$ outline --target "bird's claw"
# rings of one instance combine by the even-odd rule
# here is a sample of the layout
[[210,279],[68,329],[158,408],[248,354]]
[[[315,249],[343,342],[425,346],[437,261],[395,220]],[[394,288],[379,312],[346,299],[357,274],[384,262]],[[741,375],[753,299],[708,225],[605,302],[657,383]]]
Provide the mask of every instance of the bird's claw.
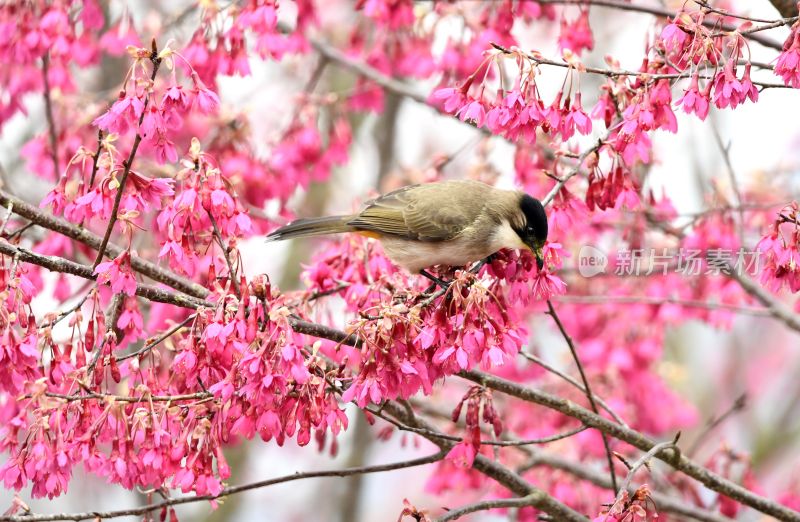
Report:
[[429,293],[436,285],[445,290],[449,288],[451,281],[445,281],[437,277],[423,269],[424,270],[420,270],[419,274],[426,278],[430,280],[434,283],[425,293]]

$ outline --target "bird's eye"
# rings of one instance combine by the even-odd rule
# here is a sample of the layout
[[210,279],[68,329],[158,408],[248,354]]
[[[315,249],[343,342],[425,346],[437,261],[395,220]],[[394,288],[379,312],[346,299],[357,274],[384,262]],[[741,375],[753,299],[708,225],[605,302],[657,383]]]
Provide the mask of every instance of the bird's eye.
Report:
[[529,234],[533,234],[534,230],[534,228],[530,226],[529,225],[526,229],[526,232]]

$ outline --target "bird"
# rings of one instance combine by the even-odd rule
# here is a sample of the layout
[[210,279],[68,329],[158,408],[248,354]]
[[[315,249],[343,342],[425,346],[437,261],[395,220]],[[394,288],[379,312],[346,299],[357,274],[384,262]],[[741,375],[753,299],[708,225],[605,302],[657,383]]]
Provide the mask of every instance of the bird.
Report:
[[355,214],[298,219],[275,230],[266,236],[266,241],[272,241],[351,232],[378,239],[392,262],[411,273],[418,273],[441,285],[445,283],[425,270],[436,265],[463,266],[485,259],[504,248],[530,250],[535,256],[540,271],[544,264],[542,250],[548,236],[548,221],[541,201],[521,191],[500,189],[475,180],[447,180],[443,181],[405,186],[367,202],[361,211]]

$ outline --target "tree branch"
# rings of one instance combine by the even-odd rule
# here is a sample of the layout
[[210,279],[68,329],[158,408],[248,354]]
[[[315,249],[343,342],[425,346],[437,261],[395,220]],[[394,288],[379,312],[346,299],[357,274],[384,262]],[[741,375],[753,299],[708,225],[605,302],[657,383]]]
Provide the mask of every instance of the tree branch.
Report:
[[[670,10],[653,6],[646,6],[615,0],[536,0],[541,4],[568,5],[588,5],[627,11],[644,13],[659,16],[674,18],[676,13]],[[766,47],[778,50],[782,50],[782,44],[772,39],[758,35],[748,35],[748,38]],[[704,20],[703,25],[710,28],[729,32],[736,31],[736,27],[732,25],[720,22],[715,19],[713,20]],[[794,0],[770,0],[774,6],[774,2],[792,1]]]
[[726,275],[738,282],[741,287],[749,294],[764,305],[772,316],[781,321],[788,327],[793,330],[800,332],[800,317],[792,311],[789,307],[766,290],[746,275],[739,273],[734,267],[730,267]]
[[[112,232],[117,218],[119,207],[126,185],[127,178],[130,172],[142,138],[138,128],[141,127],[150,99],[150,93],[148,93],[143,103],[143,109],[138,122],[137,132],[131,150],[127,159],[123,164],[123,171],[115,197],[114,202],[108,224],[104,235],[98,249],[98,254],[92,266],[93,270],[103,259]],[[152,48],[150,59],[153,67],[150,79],[152,84],[155,80],[156,76],[161,63],[161,59],[158,54],[155,39],[152,42]]]
[[[98,250],[102,242],[101,237],[62,218],[54,216],[5,191],[0,189],[0,205],[6,207],[12,204],[14,213],[44,228],[58,233]],[[211,293],[201,285],[180,276],[151,262],[131,254],[131,268],[155,281],[160,282],[195,298],[203,299]],[[111,256],[117,257],[124,249],[112,243],[107,243],[107,253]]]
[[[496,481],[518,496],[529,497],[531,506],[550,515],[560,522],[587,522],[586,517],[555,499],[542,490],[537,488],[529,483],[516,473],[493,460],[478,453],[473,463],[473,468]],[[417,428],[421,428],[429,432],[435,432],[432,426],[415,416],[404,408],[388,400],[384,405],[383,410],[407,425]],[[444,450],[449,450],[455,444],[435,435],[423,434],[423,436]]]
[[[633,77],[641,77],[653,81],[666,79],[669,80],[676,80],[689,77],[686,72],[672,73],[651,73],[639,71],[620,69],[608,69],[586,66],[580,71],[588,73],[595,74],[612,78],[624,76]],[[491,43],[492,46],[503,54],[520,56],[538,65],[545,65],[566,68],[573,68],[574,66],[565,62],[548,59],[531,53],[525,52],[517,48],[509,49],[495,43]],[[793,87],[780,83],[773,83],[756,81],[752,81],[753,84],[764,88],[777,88],[784,89]],[[698,75],[698,78],[711,81],[715,77],[704,75]]]
[[[39,254],[23,248],[12,245],[4,240],[0,239],[0,254],[12,256],[20,261],[37,265],[52,271],[65,273],[91,280],[96,280],[96,276],[91,267],[58,257]],[[199,300],[183,294],[162,289],[152,285],[137,283],[136,294],[151,301],[160,302],[193,309],[203,306],[214,307],[213,303]]]
[[484,501],[464,506],[460,508],[448,511],[445,515],[436,519],[436,522],[446,522],[458,519],[468,514],[491,509],[502,508],[515,508],[531,506],[536,499],[536,495],[529,495],[523,497],[507,499],[497,499]]
[[310,42],[313,48],[322,56],[341,67],[369,80],[379,85],[385,89],[424,105],[430,105],[427,96],[414,89],[411,85],[384,74],[364,63],[358,60],[351,58],[336,48],[318,39],[311,38]]
[[796,0],[769,0],[770,2],[775,8],[784,18],[797,17],[798,15],[798,8]]
[[[210,399],[215,396],[210,392],[198,392],[190,394],[168,395],[144,395],[138,396],[116,395],[112,394],[91,392],[83,394],[75,394],[71,395],[52,392],[44,392],[43,395],[47,397],[59,399],[68,402],[73,402],[91,400],[107,401],[112,400],[116,402],[137,403],[160,402],[166,402],[171,403],[177,401]],[[30,394],[25,396],[25,398],[31,398]]]
[[624,480],[615,500],[615,505],[623,500],[623,492],[629,492],[633,478],[637,471],[642,467],[647,465],[651,459],[658,455],[661,452],[668,449],[676,450],[678,449],[676,444],[678,436],[674,441],[668,441],[657,444],[635,462],[630,468]]
[[[572,402],[480,371],[461,371],[458,375],[468,380],[532,403],[541,405],[577,419],[589,426],[594,427],[645,452],[651,450],[657,443],[637,431],[619,425]],[[697,480],[710,489],[729,497],[756,510],[774,517],[781,521],[800,522],[800,513],[769,499],[756,494],[737,484],[713,472],[682,455],[672,452],[667,456],[662,453],[656,457],[679,471]]]
[[[570,376],[553,367],[537,356],[522,350],[519,353],[526,359],[540,366],[546,370],[563,379],[581,391],[585,394],[587,393],[586,388],[579,382]],[[615,420],[620,424],[624,426],[628,426],[626,422],[600,397],[592,393],[593,399]]]
[[225,488],[217,495],[192,496],[168,499],[136,508],[110,511],[98,511],[78,513],[66,513],[47,515],[32,515],[0,516],[0,522],[38,522],[61,521],[79,521],[93,519],[106,519],[130,516],[144,515],[153,511],[172,506],[203,501],[210,501],[247,491],[287,482],[310,478],[333,477],[344,477],[359,474],[367,474],[383,472],[419,466],[433,463],[442,459],[446,453],[441,451],[430,456],[388,464],[350,468],[296,473],[280,477]]
[[[540,465],[564,471],[580,479],[585,480],[600,487],[613,490],[608,475],[592,468],[569,460],[555,454],[540,451],[536,451],[526,465],[525,470]],[[671,513],[682,516],[681,520],[688,518],[704,522],[732,522],[732,519],[693,505],[685,500],[672,497],[653,490],[651,494],[661,512]],[[635,488],[630,488],[628,493],[633,493]]]
[[[547,300],[548,314],[552,317],[568,346],[573,359],[578,369],[585,390],[585,394],[594,413],[599,416],[599,411],[582,364],[578,355],[577,350],[571,337],[566,330],[550,300]],[[614,467],[614,461],[608,439],[605,433],[601,431],[600,432],[606,454],[611,482],[615,492],[617,489],[616,475]]]
[[[581,425],[579,427],[549,436],[535,439],[529,439],[519,440],[515,439],[501,440],[481,440],[478,444],[485,445],[507,447],[516,447],[545,444],[565,439],[571,437],[588,429],[587,426]],[[431,431],[426,429],[409,426],[383,414],[380,410],[372,410],[366,407],[366,411],[382,419],[396,427],[399,430],[406,431],[424,436],[428,435],[439,439],[446,440],[458,443],[464,441],[462,437],[451,435],[436,431]]]
[[768,308],[743,306],[710,301],[687,300],[669,297],[637,296],[580,295],[561,295],[553,298],[554,301],[570,303],[606,305],[610,304],[634,304],[657,305],[672,304],[689,308],[699,308],[711,310],[722,310],[760,317],[773,317],[772,313]]
[[49,50],[42,55],[43,93],[45,105],[45,113],[48,126],[48,132],[51,158],[53,162],[54,175],[54,179],[58,180],[60,176],[60,172],[58,156],[58,148],[57,131],[53,111],[51,95],[51,89],[49,79],[49,67],[50,61]]

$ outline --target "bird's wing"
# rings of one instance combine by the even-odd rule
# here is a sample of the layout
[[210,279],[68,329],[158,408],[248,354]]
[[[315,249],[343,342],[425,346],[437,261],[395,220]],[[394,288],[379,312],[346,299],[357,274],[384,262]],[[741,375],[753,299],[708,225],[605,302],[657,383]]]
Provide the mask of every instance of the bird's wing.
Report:
[[473,224],[485,203],[484,192],[488,187],[479,183],[454,181],[409,186],[384,195],[368,203],[367,207],[347,223],[357,229],[367,230],[383,234],[424,241],[446,241],[454,238],[466,228]]

